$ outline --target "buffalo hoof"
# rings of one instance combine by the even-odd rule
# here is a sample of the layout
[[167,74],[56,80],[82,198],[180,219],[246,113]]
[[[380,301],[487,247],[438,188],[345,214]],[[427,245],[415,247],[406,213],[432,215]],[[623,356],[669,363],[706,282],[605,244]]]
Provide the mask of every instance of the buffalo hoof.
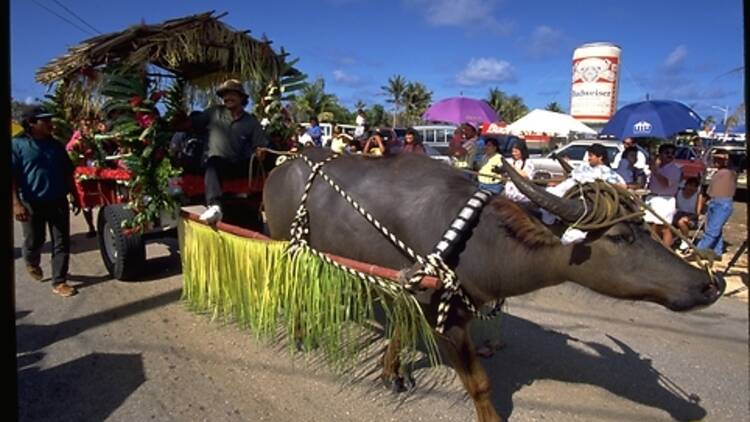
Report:
[[406,392],[414,389],[416,385],[414,378],[409,373],[403,376],[399,376],[392,379],[384,379],[384,383],[386,387],[396,394]]
[[307,352],[312,351],[318,348],[319,346],[317,342],[313,342],[312,344],[308,345],[305,344],[304,340],[298,338],[295,342],[295,347],[297,352]]

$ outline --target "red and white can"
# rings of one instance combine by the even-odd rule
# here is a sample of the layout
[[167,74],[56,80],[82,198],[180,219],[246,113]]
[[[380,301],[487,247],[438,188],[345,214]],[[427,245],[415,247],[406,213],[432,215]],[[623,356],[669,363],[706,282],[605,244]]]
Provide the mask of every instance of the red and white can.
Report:
[[585,44],[574,50],[572,63],[571,116],[584,123],[598,125],[605,124],[617,110],[617,102],[621,48],[611,43],[598,42]]

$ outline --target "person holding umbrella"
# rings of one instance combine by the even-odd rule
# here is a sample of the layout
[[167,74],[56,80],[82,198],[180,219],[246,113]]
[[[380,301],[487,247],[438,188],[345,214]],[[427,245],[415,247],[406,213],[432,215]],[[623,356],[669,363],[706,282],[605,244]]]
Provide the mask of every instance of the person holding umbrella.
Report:
[[462,139],[460,145],[454,150],[453,163],[454,167],[465,170],[474,170],[475,157],[477,149],[477,142],[478,138],[476,128],[472,125],[468,123],[461,124],[461,131]]

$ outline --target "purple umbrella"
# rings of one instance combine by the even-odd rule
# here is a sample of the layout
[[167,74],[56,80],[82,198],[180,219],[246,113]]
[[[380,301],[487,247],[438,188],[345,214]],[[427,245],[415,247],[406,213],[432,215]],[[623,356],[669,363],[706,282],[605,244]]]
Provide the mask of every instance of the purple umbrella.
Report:
[[499,120],[499,116],[488,103],[484,101],[465,97],[451,97],[437,102],[427,109],[422,116],[422,120],[444,122],[458,124],[467,122],[476,124],[486,122],[495,122]]

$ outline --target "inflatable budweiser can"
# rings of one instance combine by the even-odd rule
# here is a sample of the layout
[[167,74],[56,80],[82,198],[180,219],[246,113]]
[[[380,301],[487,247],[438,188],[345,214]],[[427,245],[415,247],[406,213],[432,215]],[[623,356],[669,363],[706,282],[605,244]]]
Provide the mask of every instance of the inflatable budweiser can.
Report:
[[595,125],[604,125],[617,110],[617,101],[621,48],[611,43],[589,43],[578,47],[573,54],[572,66],[571,115],[575,118],[585,123]]

